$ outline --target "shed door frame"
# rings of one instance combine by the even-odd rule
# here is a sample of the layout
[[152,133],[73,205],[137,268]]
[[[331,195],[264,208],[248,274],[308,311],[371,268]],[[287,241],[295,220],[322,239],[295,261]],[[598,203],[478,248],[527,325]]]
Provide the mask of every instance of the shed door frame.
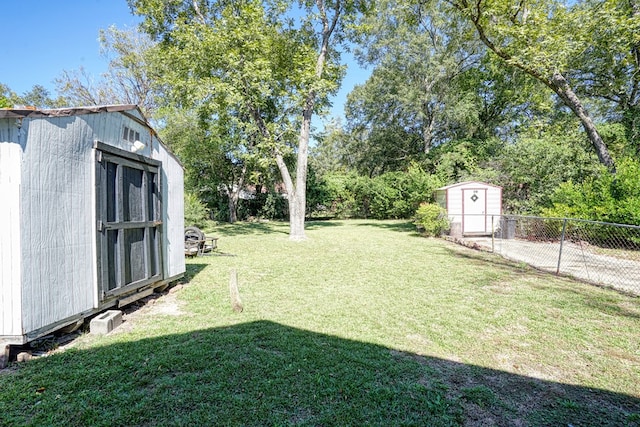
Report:
[[[487,220],[488,188],[475,187],[473,188],[462,188],[462,234],[468,233],[471,234],[487,232]],[[480,205],[476,205],[479,198]],[[474,209],[470,209],[471,205]],[[476,199],[472,199],[474,196]]]
[[162,235],[161,162],[109,146],[96,141],[96,189],[97,249],[97,270],[99,302],[103,301],[129,291],[161,280],[163,272]]

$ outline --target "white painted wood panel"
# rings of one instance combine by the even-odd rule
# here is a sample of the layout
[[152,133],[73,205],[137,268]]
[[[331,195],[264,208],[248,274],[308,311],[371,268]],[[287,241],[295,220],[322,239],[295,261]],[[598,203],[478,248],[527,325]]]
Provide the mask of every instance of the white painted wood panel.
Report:
[[23,172],[26,181],[22,193],[23,214],[20,227],[23,233],[22,255],[23,261],[23,315],[25,332],[29,333],[85,311],[93,307],[93,270],[94,258],[92,254],[93,225],[91,217],[92,207],[91,203],[92,133],[86,129],[86,123],[77,116],[40,118],[31,121],[24,155]]
[[165,279],[185,273],[184,240],[184,174],[182,166],[178,162],[158,140],[154,138],[153,147],[153,158],[162,162],[162,180],[163,224],[163,248],[165,260],[164,273]]
[[[183,274],[185,270],[183,243],[184,238],[183,169],[174,156],[158,142],[150,128],[123,113],[106,111],[98,113],[25,117],[21,119],[9,118],[0,119],[0,192],[2,199],[0,206],[0,335],[21,336],[51,327],[66,319],[97,308],[96,250],[95,153],[93,146],[95,139],[129,152],[132,143],[122,140],[125,125],[140,133],[140,139],[146,146],[142,154],[162,161],[163,208],[165,265],[164,274],[167,278]],[[133,108],[126,112],[144,120],[138,110]]]
[[[21,310],[21,278],[20,237],[20,187],[21,175],[20,170],[22,151],[21,146],[16,142],[8,141],[15,138],[17,131],[10,128],[14,124],[7,121],[0,121],[0,127],[4,128],[0,141],[0,192],[2,199],[0,206],[0,335],[11,336],[22,335]],[[14,134],[11,139],[9,133]]]

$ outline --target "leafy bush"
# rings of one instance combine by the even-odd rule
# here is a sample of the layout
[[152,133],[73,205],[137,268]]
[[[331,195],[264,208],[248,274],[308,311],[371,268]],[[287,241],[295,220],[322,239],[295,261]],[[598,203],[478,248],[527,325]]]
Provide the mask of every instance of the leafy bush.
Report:
[[208,210],[205,204],[200,200],[196,194],[189,192],[185,192],[184,199],[184,213],[185,225],[194,225],[200,227],[204,225],[208,218]]
[[426,236],[439,236],[448,230],[449,231],[450,223],[445,209],[438,205],[433,203],[421,203],[415,214],[415,219],[414,223]]
[[[565,217],[632,225],[640,225],[640,161],[633,159],[627,158],[617,162],[617,174],[612,174],[603,167],[598,175],[590,178],[579,184],[571,182],[564,183],[559,186],[553,196],[553,206],[543,210],[543,215],[551,217]],[[591,224],[584,224],[578,231],[580,238],[597,245],[618,247],[623,246],[636,249],[640,246],[640,241],[625,228],[614,228]],[[571,229],[566,232],[571,234]]]
[[550,206],[555,189],[562,183],[570,181],[579,182],[595,173],[595,162],[592,154],[584,149],[572,134],[564,136],[521,137],[512,144],[506,145],[499,155],[493,160],[494,166],[498,172],[492,182],[503,188],[503,199],[505,211],[512,213],[524,213],[537,214],[541,208]]
[[329,173],[320,178],[316,178],[307,200],[307,210],[310,216],[326,216],[340,218],[347,218],[359,216],[354,194],[354,189],[359,178],[356,174],[333,173]]
[[568,217],[608,222],[636,225],[640,225],[640,161],[626,157],[617,163],[617,171],[615,175],[602,168],[598,174],[587,179],[579,184],[569,182],[559,185],[552,197],[553,206],[542,211],[545,216]]
[[403,172],[390,172],[374,177],[360,176],[353,174],[329,174],[323,177],[324,187],[324,206],[327,214],[339,217],[354,217],[379,219],[402,218],[410,218],[419,206],[421,202],[433,200],[434,191],[442,185],[442,181],[437,177],[426,172],[420,165],[413,163]]

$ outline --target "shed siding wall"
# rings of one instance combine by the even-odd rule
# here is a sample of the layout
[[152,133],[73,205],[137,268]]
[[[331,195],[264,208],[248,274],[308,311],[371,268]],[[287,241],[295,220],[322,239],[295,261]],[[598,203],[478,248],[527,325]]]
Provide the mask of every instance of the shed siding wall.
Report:
[[150,149],[152,136],[150,130],[145,126],[133,120],[122,113],[106,113],[92,114],[80,116],[93,131],[93,139],[98,140],[109,145],[123,150],[130,151],[132,143],[123,139],[123,131],[125,126],[140,134],[140,140],[146,146],[139,154],[149,157],[151,153]]
[[54,117],[23,118],[21,131],[16,125],[16,119],[0,119],[0,193],[3,197],[0,215],[0,335],[25,335],[98,308],[97,287],[95,175],[95,158],[94,141],[98,140],[106,144],[129,151],[133,144],[122,136],[125,126],[139,133],[139,140],[146,146],[139,154],[162,161],[162,184],[165,264],[163,273],[165,278],[183,274],[185,270],[183,247],[184,231],[183,170],[180,164],[153,135],[152,130],[129,115],[143,119],[137,111],[132,110],[126,113],[110,112]]
[[163,231],[163,247],[165,262],[163,274],[166,279],[185,273],[184,242],[184,199],[183,195],[184,175],[182,167],[170,153],[156,140],[154,144],[153,158],[162,161],[162,177]]
[[457,188],[454,190],[447,190],[447,210],[449,217],[450,221],[454,223],[462,223],[462,189]]
[[502,189],[479,182],[470,182],[457,185],[453,185],[443,189],[438,189],[439,198],[446,201],[448,217],[452,223],[463,223],[463,196],[465,190],[486,190],[486,207],[485,211],[486,219],[486,223],[485,228],[488,232],[495,228],[499,222],[498,216],[502,214]]
[[495,188],[489,187],[487,194],[487,215],[500,215],[502,212],[501,200],[502,198],[502,190],[499,188]]
[[0,120],[0,193],[2,197],[0,209],[0,336],[22,336],[21,307],[20,218],[20,167],[22,160],[22,148],[19,143],[19,136],[21,131],[15,124],[15,120]]
[[22,241],[23,312],[24,332],[28,333],[91,309],[93,305],[94,283],[94,249],[92,187],[93,156],[92,152],[93,134],[80,115],[69,117],[41,118],[31,120],[23,157],[22,178],[22,212],[20,226]]

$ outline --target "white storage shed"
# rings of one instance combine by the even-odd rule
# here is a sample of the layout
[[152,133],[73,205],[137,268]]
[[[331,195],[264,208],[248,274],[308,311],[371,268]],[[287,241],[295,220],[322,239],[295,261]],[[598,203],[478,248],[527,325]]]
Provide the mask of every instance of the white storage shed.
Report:
[[137,106],[132,104],[47,110],[0,109],[0,246],[0,359],[4,358],[9,345],[23,344],[108,308],[125,305],[151,293],[153,289],[180,278],[185,273],[184,242],[183,169],[180,163],[162,143]]
[[451,223],[451,235],[457,237],[475,235],[490,235],[498,226],[502,212],[502,188],[486,183],[474,181],[453,184],[440,188],[436,192],[436,200],[438,204],[446,209]]

